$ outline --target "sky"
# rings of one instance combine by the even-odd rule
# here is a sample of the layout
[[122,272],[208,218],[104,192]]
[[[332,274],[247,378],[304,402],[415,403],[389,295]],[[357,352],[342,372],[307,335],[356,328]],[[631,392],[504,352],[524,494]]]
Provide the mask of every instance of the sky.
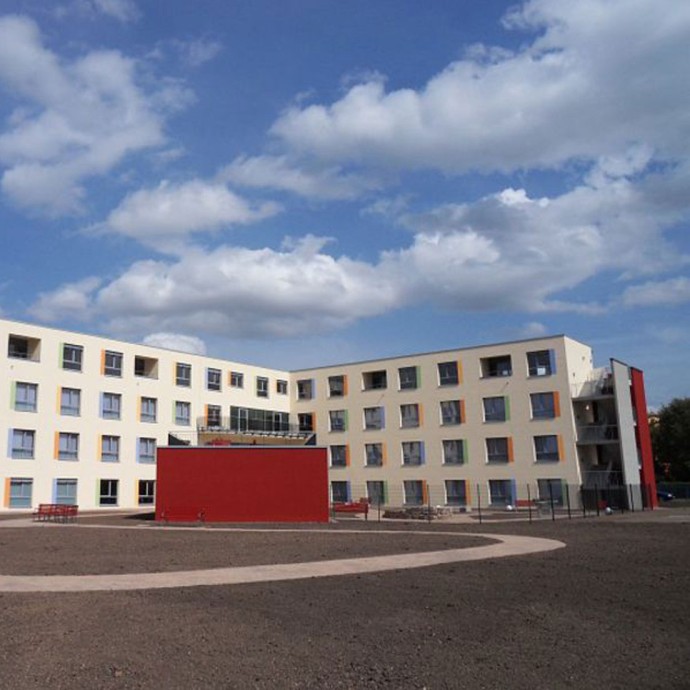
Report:
[[599,367],[614,357],[644,370],[650,408],[690,394],[690,4],[685,0],[425,0],[0,0],[0,316],[258,364],[292,369],[564,333],[593,347]]

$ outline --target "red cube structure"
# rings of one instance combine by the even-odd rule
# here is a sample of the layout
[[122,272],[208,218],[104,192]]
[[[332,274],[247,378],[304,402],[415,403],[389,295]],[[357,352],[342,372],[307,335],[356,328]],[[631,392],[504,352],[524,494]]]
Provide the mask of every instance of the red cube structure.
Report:
[[158,448],[157,454],[156,520],[176,522],[329,522],[329,495],[327,458],[326,449],[314,446],[171,446]]

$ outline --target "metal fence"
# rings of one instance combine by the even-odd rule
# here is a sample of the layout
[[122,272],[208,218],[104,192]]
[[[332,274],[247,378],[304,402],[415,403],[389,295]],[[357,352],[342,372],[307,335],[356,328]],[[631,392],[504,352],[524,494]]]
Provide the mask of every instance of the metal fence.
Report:
[[544,480],[539,483],[518,484],[507,480],[472,484],[463,480],[452,482],[435,483],[427,482],[403,482],[401,487],[389,482],[367,482],[366,485],[337,481],[331,483],[331,499],[334,504],[366,502],[369,506],[368,519],[394,518],[431,521],[464,517],[480,523],[486,521],[520,519],[531,521],[565,519],[650,510],[653,504],[653,490],[651,485],[638,485],[626,484],[587,488],[579,485],[568,485],[556,480]]

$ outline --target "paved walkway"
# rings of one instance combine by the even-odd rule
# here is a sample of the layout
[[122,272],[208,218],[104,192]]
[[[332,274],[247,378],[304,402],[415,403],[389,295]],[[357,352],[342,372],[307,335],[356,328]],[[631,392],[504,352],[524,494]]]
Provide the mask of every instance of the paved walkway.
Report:
[[[562,542],[549,539],[521,536],[430,531],[372,530],[338,530],[338,534],[345,532],[367,535],[384,533],[391,534],[437,535],[487,538],[496,542],[485,546],[405,554],[284,564],[279,564],[154,573],[71,576],[18,576],[0,575],[0,592],[67,592],[114,591],[257,583],[371,573],[530,554],[559,549],[566,545]],[[40,525],[49,529],[142,529],[137,527],[90,525]],[[218,528],[212,531],[293,532],[318,532],[322,535],[325,530],[257,529]],[[25,527],[36,524],[28,520],[5,521],[2,526]],[[192,529],[199,532],[199,528],[175,528],[165,527],[166,531],[172,529]]]

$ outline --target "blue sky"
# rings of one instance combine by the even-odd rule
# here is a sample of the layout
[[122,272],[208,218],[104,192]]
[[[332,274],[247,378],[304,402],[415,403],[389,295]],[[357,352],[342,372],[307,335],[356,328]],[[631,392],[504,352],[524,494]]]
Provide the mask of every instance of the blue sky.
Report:
[[690,4],[683,0],[535,0],[519,3],[491,0],[284,0],[63,0],[1,0],[0,5],[0,224],[4,238],[0,261],[0,315],[280,367],[294,368],[562,333],[593,345],[600,366],[612,356],[645,369],[650,407],[690,393],[690,69]]

